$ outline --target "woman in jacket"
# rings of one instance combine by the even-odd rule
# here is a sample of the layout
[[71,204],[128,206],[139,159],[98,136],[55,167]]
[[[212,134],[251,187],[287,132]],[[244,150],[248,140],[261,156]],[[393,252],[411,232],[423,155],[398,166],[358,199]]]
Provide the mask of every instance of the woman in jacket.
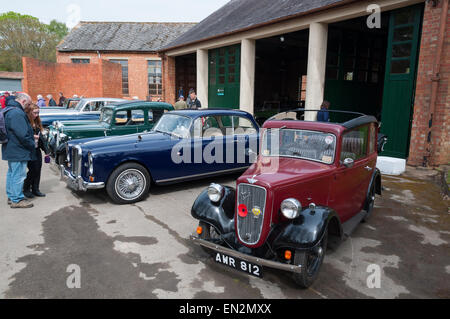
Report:
[[42,149],[47,156],[49,154],[49,150],[44,142],[42,135],[43,127],[39,115],[39,108],[36,104],[32,104],[24,109],[27,115],[34,132],[36,138],[37,135],[39,137],[35,146],[36,160],[30,161],[27,163],[28,171],[27,176],[24,182],[24,187],[23,192],[25,196],[29,198],[33,198],[35,196],[42,197],[46,196],[39,189],[41,173],[42,163],[42,155],[41,151]]

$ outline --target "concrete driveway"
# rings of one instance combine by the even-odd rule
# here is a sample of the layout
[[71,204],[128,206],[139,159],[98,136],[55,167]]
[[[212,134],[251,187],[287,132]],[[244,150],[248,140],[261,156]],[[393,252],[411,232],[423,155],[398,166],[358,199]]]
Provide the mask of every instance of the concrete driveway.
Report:
[[217,264],[199,248],[187,239],[195,229],[198,223],[190,215],[190,208],[197,195],[213,181],[234,186],[235,175],[160,187],[152,187],[148,200],[132,205],[120,206],[112,204],[105,192],[73,193],[61,182],[57,173],[48,164],[43,167],[41,191],[48,194],[46,198],[33,200],[35,206],[31,209],[11,209],[6,203],[5,186],[6,162],[2,161],[0,167],[0,298],[315,298],[450,298],[450,219],[447,202],[442,199],[438,187],[429,181],[406,177],[383,177],[384,195],[377,198],[375,211],[369,222],[359,226],[353,234],[334,251],[328,251],[318,279],[310,289],[301,290],[296,287],[288,274],[265,269],[263,279],[254,278]]

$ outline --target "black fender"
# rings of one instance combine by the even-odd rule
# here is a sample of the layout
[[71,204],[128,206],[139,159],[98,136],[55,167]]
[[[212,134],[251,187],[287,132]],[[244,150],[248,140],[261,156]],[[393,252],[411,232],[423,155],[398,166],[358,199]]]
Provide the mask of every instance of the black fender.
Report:
[[376,167],[374,173],[372,177],[371,183],[375,183],[375,190],[376,194],[381,195],[382,193],[381,175],[381,173],[379,169],[377,168]]
[[312,248],[321,240],[327,229],[329,226],[328,233],[339,238],[339,242],[343,237],[343,232],[340,219],[337,213],[332,208],[321,206],[317,206],[314,208],[309,208],[303,209],[299,217],[282,225],[282,229],[273,241],[272,247],[276,250],[280,248],[291,248],[295,249]]
[[66,148],[67,142],[64,142],[60,144],[57,148],[55,153],[56,155],[62,153],[66,151]]
[[194,218],[207,223],[215,227],[220,234],[224,234],[232,232],[234,233],[235,228],[234,223],[235,189],[224,185],[224,197],[217,203],[213,203],[209,198],[207,192],[207,188],[201,192],[201,193],[197,198],[194,203],[191,210],[191,214]]

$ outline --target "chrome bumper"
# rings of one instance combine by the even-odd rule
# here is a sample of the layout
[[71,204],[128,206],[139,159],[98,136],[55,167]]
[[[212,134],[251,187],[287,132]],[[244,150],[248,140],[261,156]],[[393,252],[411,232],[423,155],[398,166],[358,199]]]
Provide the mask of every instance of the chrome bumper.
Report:
[[69,171],[68,172],[62,164],[58,167],[60,168],[61,180],[66,182],[67,185],[72,189],[79,191],[86,191],[89,189],[100,189],[105,187],[104,182],[97,182],[93,183],[84,181],[82,177],[80,176],[74,177]]
[[190,238],[195,244],[200,245],[218,252],[223,253],[232,257],[238,258],[248,262],[267,267],[295,273],[302,273],[302,265],[295,265],[282,263],[256,257],[238,252],[238,251],[215,244],[205,240],[201,239],[194,235],[191,235]]

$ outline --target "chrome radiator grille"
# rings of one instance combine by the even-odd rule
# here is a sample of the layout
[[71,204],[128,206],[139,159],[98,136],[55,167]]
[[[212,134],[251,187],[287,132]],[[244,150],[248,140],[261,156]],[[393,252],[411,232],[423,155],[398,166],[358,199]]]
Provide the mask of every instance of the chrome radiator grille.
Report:
[[[256,244],[260,238],[264,219],[266,202],[266,189],[262,187],[248,184],[238,184],[237,211],[237,229],[238,235],[241,241],[247,244]],[[246,214],[238,210],[246,208]]]
[[79,176],[81,172],[81,154],[80,150],[76,147],[72,147],[71,152],[71,167],[73,176]]

